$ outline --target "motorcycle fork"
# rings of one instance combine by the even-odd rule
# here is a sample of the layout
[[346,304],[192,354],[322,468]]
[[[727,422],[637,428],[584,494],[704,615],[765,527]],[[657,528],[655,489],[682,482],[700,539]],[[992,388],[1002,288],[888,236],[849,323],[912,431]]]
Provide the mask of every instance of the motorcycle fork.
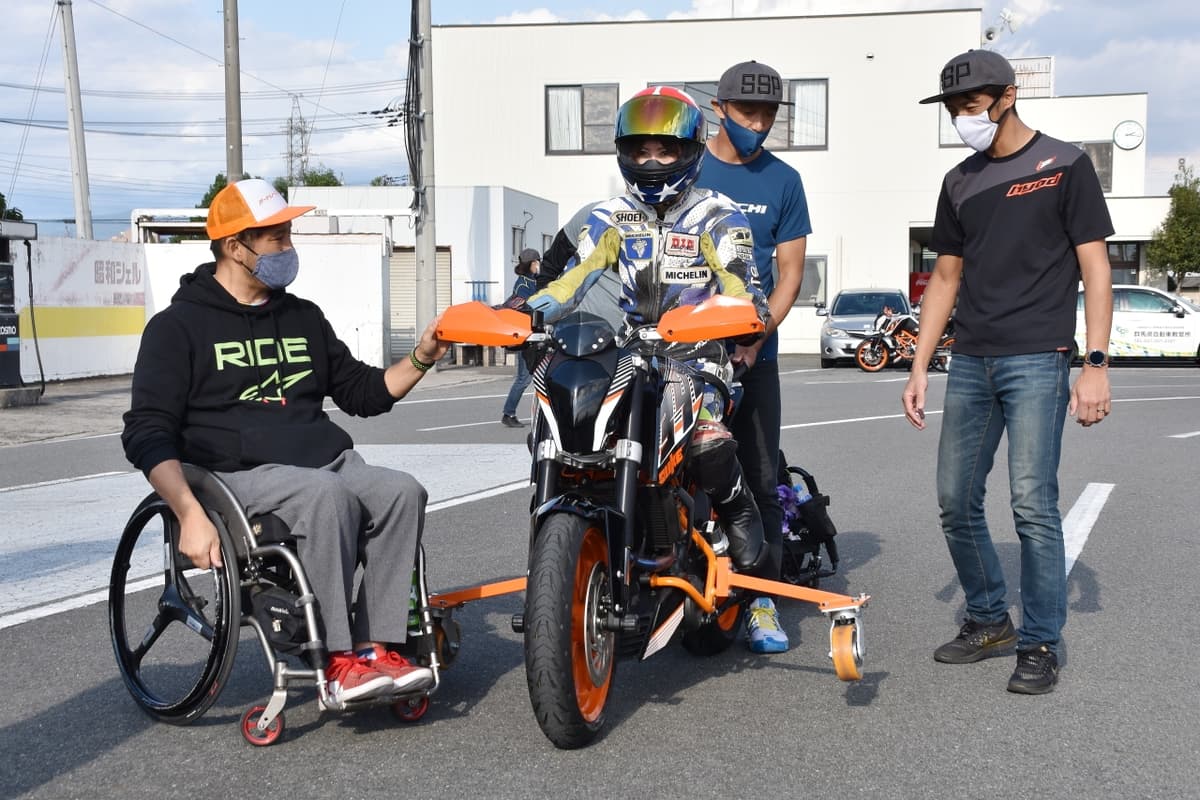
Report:
[[646,377],[643,369],[637,369],[630,387],[630,406],[622,435],[616,446],[615,459],[616,496],[621,524],[621,531],[607,530],[610,562],[610,582],[613,607],[608,626],[619,628],[622,618],[628,613],[630,574],[635,528],[637,522],[636,505],[639,472],[642,466],[643,448],[640,439]]

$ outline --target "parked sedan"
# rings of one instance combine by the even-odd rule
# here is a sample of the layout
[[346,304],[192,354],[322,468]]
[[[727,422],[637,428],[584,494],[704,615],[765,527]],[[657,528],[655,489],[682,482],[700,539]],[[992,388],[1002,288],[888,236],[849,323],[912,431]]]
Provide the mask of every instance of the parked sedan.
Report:
[[816,315],[827,317],[821,329],[820,338],[821,367],[834,367],[838,361],[852,361],[856,350],[862,339],[873,330],[875,320],[886,304],[899,313],[912,313],[906,294],[900,290],[882,289],[847,289],[839,292],[827,309],[822,303],[816,306]]
[[[1200,307],[1185,299],[1148,286],[1132,285],[1114,285],[1113,290],[1113,321],[1108,352],[1111,357],[1182,358],[1200,361]],[[1084,296],[1081,290],[1077,303],[1076,344],[1079,353],[1086,352],[1084,308]]]

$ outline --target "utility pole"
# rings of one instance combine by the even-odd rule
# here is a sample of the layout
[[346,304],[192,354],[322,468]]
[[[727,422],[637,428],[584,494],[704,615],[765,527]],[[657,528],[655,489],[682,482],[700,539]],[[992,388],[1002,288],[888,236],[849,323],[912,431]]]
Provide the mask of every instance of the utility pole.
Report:
[[420,165],[421,181],[415,188],[420,203],[415,222],[416,285],[415,290],[415,335],[418,339],[427,326],[436,316],[436,255],[434,183],[433,116],[431,29],[431,0],[412,0],[418,4],[418,31],[409,33],[416,36],[415,44],[419,49],[419,95],[417,104],[419,116]]
[[241,112],[240,97],[240,60],[237,0],[224,0],[225,89],[226,140],[227,158],[227,181],[231,184],[240,179],[243,173]]
[[64,65],[70,151],[74,192],[74,201],[76,228],[76,237],[82,239],[93,239],[93,232],[90,205],[90,196],[80,90],[71,0],[57,0],[63,24]]

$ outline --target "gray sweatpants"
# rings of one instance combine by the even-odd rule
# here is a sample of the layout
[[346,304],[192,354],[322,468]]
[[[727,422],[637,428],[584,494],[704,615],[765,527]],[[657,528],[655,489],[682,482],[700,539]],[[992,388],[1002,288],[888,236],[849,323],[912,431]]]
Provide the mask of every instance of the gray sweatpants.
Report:
[[[326,647],[332,652],[352,649],[353,642],[403,642],[406,636],[408,601],[416,549],[422,532],[427,495],[425,488],[407,473],[367,464],[358,452],[348,449],[327,465],[318,469],[269,464],[245,471],[219,473],[252,516],[272,512],[285,522],[297,540],[298,554],[319,603],[326,634]],[[350,614],[356,567],[364,565],[353,619]]]

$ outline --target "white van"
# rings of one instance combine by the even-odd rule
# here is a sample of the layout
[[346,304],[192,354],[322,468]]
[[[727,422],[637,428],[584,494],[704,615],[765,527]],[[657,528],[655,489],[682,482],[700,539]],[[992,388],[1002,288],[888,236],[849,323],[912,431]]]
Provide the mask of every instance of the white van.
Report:
[[[1114,357],[1184,358],[1200,361],[1200,307],[1190,301],[1148,286],[1132,285],[1113,285],[1113,320],[1108,353]],[[1078,297],[1075,339],[1078,352],[1086,352],[1084,306],[1084,296],[1081,289]]]

